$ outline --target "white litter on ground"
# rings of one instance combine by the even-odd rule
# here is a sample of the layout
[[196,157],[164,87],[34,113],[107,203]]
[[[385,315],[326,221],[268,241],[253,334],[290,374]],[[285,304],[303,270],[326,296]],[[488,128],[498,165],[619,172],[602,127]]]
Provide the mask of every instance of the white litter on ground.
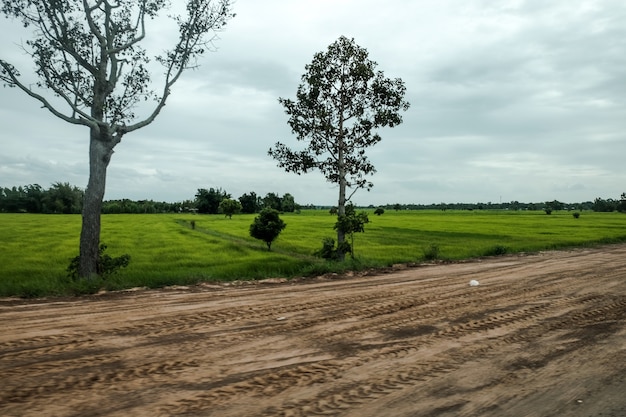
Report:
[[479,286],[479,282],[476,280],[470,280],[469,285],[472,286]]

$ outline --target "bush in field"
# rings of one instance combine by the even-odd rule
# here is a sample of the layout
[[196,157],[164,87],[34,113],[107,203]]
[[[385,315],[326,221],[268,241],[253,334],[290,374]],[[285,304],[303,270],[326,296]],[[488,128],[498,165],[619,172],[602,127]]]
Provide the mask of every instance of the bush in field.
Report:
[[552,209],[548,207],[549,208],[545,208],[544,210],[547,215],[551,215],[552,213]]
[[[119,269],[127,267],[130,261],[130,255],[126,254],[119,257],[112,257],[104,252],[108,248],[104,243],[100,244],[98,253],[99,257],[97,264],[97,275],[104,279],[111,275],[116,273]],[[80,256],[77,256],[71,260],[67,269],[68,277],[78,281],[79,273]]]
[[226,216],[231,219],[233,214],[241,213],[242,209],[242,204],[237,200],[226,198],[221,201],[218,207],[218,211]]
[[325,237],[322,242],[322,248],[314,253],[314,255],[328,260],[338,260],[337,251],[335,245],[335,240],[330,237]]
[[496,245],[486,250],[484,254],[486,256],[500,256],[504,255],[508,252],[508,248],[506,246],[500,245]]
[[574,218],[578,219],[580,217],[580,213],[579,212],[575,212],[572,214]]
[[430,246],[425,249],[424,250],[424,256],[425,260],[435,260],[439,258],[440,253],[440,249],[438,245],[433,243],[434,244],[430,244]]
[[262,210],[254,220],[250,227],[250,235],[255,238],[265,242],[270,251],[272,243],[286,226],[282,219],[280,219],[278,210],[267,208]]
[[384,209],[379,207],[380,208],[378,208],[374,211],[374,215],[375,214],[379,216],[383,214],[384,214],[385,210]]

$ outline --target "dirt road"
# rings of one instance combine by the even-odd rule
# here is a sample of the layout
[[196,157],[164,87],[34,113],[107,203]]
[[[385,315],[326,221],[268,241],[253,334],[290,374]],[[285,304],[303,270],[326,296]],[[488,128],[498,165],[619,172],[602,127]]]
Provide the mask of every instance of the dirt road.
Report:
[[[375,417],[442,416],[626,416],[626,245],[594,249],[512,256],[452,264],[402,268],[376,275],[341,278],[328,277],[297,282],[229,285],[128,292],[59,300],[0,300],[0,416],[18,416],[328,416]],[[469,286],[470,279],[479,281],[479,286]]]

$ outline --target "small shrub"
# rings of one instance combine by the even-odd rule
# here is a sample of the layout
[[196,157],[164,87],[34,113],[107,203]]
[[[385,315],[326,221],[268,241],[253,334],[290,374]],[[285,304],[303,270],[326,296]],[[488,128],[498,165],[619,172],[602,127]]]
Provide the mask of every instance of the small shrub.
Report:
[[322,240],[322,248],[319,250],[314,252],[314,255],[321,258],[329,260],[340,260],[341,258],[340,253],[351,253],[352,247],[348,242],[344,241],[342,244],[335,247],[335,241],[332,237],[327,237]]
[[544,210],[547,215],[551,215],[552,211],[552,209],[550,208],[545,208]]
[[384,214],[385,210],[382,208],[378,208],[374,211],[374,215],[375,214],[379,216],[383,214]]
[[[99,258],[97,266],[97,275],[104,279],[116,273],[120,269],[128,266],[130,259],[130,255],[125,254],[119,257],[112,257],[104,252],[108,248],[103,242],[99,248]],[[67,269],[68,276],[74,280],[79,279],[79,273],[78,273],[80,261],[80,255],[72,259]]]
[[265,241],[269,252],[271,249],[271,245],[272,243],[286,226],[283,220],[279,218],[279,213],[276,209],[266,208],[260,212],[258,217],[256,217],[250,227],[249,232],[251,237]]
[[196,224],[195,220],[191,220],[190,225],[192,230],[195,230]]
[[500,256],[504,255],[508,253],[508,249],[506,246],[500,245],[496,245],[486,250],[484,254],[486,256]]
[[579,212],[575,212],[572,214],[574,218],[578,219],[580,217],[580,213]]
[[337,255],[335,247],[335,240],[330,237],[325,237],[322,241],[322,248],[319,250],[314,252],[314,255],[328,260],[333,260],[337,258]]
[[428,248],[424,249],[424,256],[425,260],[434,260],[439,259],[440,251],[440,249],[438,245],[433,243]]

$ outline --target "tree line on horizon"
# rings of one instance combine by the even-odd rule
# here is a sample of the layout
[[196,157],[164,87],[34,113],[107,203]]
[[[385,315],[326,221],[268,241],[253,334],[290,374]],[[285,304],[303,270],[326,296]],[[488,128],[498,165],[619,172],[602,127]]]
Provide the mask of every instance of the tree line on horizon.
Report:
[[[235,201],[235,208],[230,214],[242,213],[247,214],[258,213],[265,208],[271,208],[283,213],[298,212],[303,209],[333,209],[333,205],[298,204],[291,193],[286,193],[281,197],[278,193],[269,192],[263,197],[252,191],[233,199],[231,194],[219,188],[200,188],[193,199],[176,202],[125,199],[107,200],[103,202],[102,214],[134,214],[196,212],[202,214],[227,214],[231,209],[224,210],[224,205],[219,206],[224,200]],[[0,213],[81,214],[84,193],[82,189],[67,182],[54,182],[47,190],[37,183],[22,186],[0,187]],[[565,203],[557,200],[535,203],[528,203],[516,201],[495,203],[435,203],[429,204],[395,203],[376,206],[372,205],[357,207],[373,209],[380,208],[389,211],[420,210],[530,210],[528,211],[550,209],[555,211],[566,210],[605,212],[626,212],[626,193],[622,193],[620,199],[604,198],[599,197],[594,200],[575,203]]]
[[[236,201],[238,208],[231,214],[240,213],[258,213],[265,208],[271,208],[281,212],[297,212],[302,208],[290,193],[285,193],[282,197],[276,193],[271,192],[262,197],[253,191],[244,194],[236,200],[231,199],[231,194],[219,188],[200,188],[194,198],[180,202],[171,202],[148,200],[136,200],[126,199],[104,200],[101,214],[119,214],[123,213],[132,214],[193,212],[204,214],[213,214],[224,213],[224,205],[220,206],[224,200]],[[80,188],[69,183],[55,182],[47,190],[38,184],[31,184],[23,186],[0,187],[0,213],[76,214],[81,214],[84,195],[84,191]]]
[[616,200],[611,198],[605,199],[599,197],[594,199],[594,201],[588,201],[573,203],[565,203],[557,200],[542,202],[523,202],[515,201],[495,203],[490,202],[484,203],[447,203],[417,204],[404,204],[398,203],[379,206],[385,209],[398,211],[403,210],[439,210],[443,211],[450,210],[491,210],[534,211],[548,210],[557,211],[561,210],[574,211],[579,211],[612,212],[617,211],[622,212],[626,212],[626,193],[622,193],[621,198]]

